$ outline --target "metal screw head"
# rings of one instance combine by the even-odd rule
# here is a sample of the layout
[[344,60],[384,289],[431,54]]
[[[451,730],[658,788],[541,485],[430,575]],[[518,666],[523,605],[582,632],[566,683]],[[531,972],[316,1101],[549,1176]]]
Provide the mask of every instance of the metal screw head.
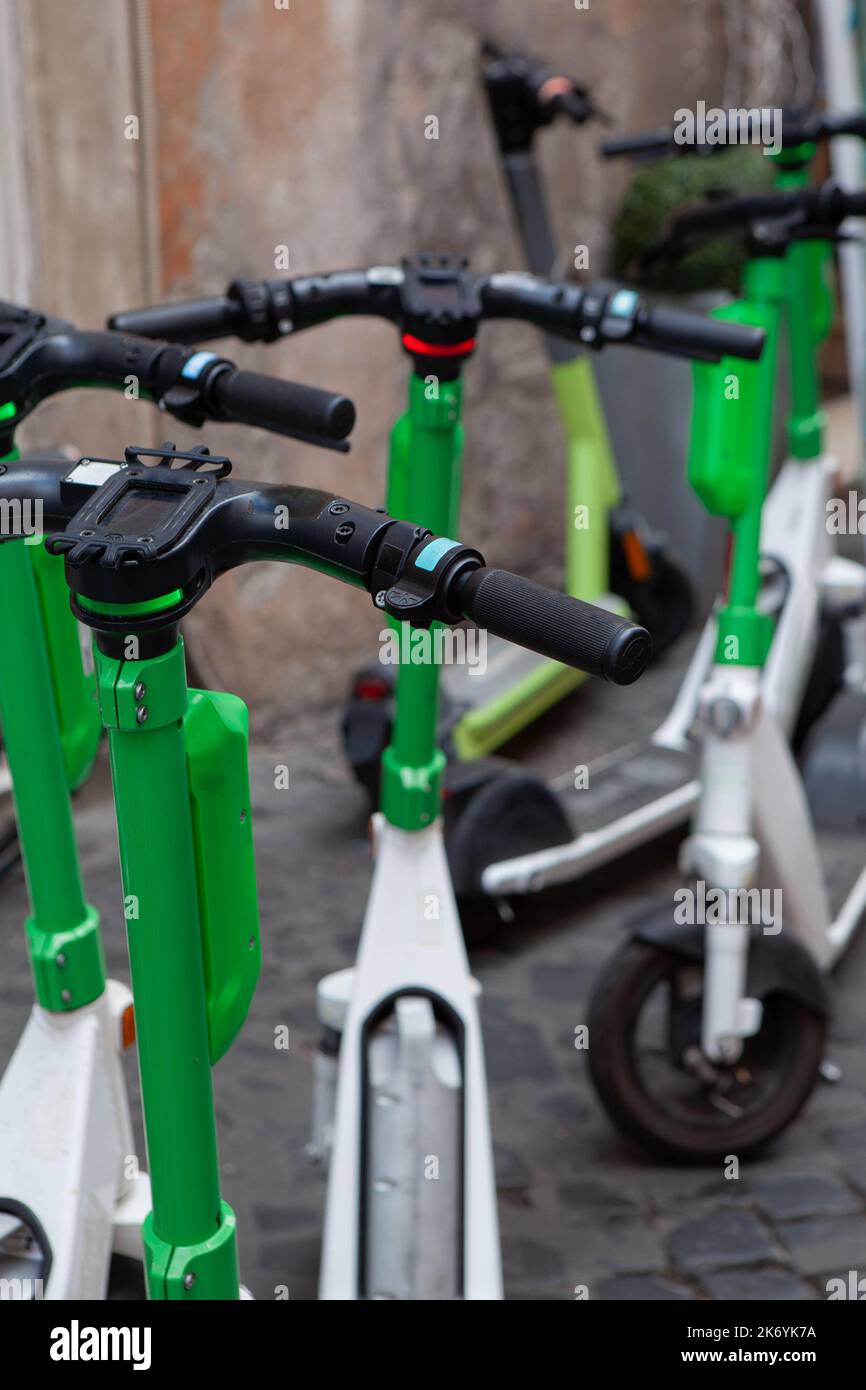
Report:
[[722,738],[729,737],[739,726],[742,722],[742,711],[734,699],[724,696],[720,696],[713,701],[708,711],[708,720],[711,728]]
[[339,541],[346,541],[354,534],[355,526],[353,522],[346,522],[337,527],[335,533],[335,538]]
[[148,711],[147,707],[143,705],[139,705],[136,709],[136,720],[138,724],[142,724],[146,722],[148,717]]
[[135,684],[133,692],[136,702],[141,702],[145,697],[147,693],[147,687],[143,681],[139,681]]
[[333,515],[342,515],[350,509],[347,503],[339,502],[334,502],[329,507],[329,513]]
[[61,969],[65,968],[67,963],[67,958],[65,954],[61,952],[55,958],[57,967]]
[[70,1002],[72,998],[72,991],[67,988],[62,991],[61,996],[63,1002]]
[[183,1288],[190,1291],[194,1286],[196,1281],[196,1274],[193,1272],[188,1272],[183,1279]]
[[375,597],[375,605],[380,608],[385,608],[386,593],[385,589],[378,591]]

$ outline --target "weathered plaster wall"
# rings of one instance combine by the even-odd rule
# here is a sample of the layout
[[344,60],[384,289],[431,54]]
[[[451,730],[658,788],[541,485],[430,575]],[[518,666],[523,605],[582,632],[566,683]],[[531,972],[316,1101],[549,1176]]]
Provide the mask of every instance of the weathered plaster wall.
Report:
[[[152,44],[152,89],[142,92],[135,70],[134,0],[80,0],[72,7],[37,0],[25,7],[40,245],[34,299],[87,325],[98,325],[109,310],[147,298],[219,291],[231,276],[273,274],[275,248],[287,245],[292,273],[389,260],[422,248],[469,252],[478,269],[521,265],[477,75],[477,45],[482,34],[537,50],[590,84],[599,105],[624,129],[665,121],[676,104],[718,99],[719,56],[714,48],[713,5],[685,0],[591,0],[587,11],[562,0],[295,0],[284,10],[268,0],[155,0],[145,4]],[[469,371],[463,534],[495,561],[556,579],[561,527],[561,450],[540,343],[529,328],[491,326]],[[369,651],[380,623],[362,596],[309,574],[274,565],[257,567],[224,580],[189,621],[190,637],[210,678],[240,691],[251,703],[260,729],[339,694],[354,663]],[[241,474],[318,483],[376,505],[383,500],[386,432],[404,397],[406,368],[390,327],[361,320],[323,329],[270,349],[226,348],[245,364],[345,390],[357,401],[360,418],[348,458],[238,430],[212,427],[204,437],[231,453]],[[604,273],[605,230],[628,173],[604,167],[593,156],[600,128],[548,132],[541,149],[561,245],[589,244],[594,273]],[[30,439],[74,438],[91,452],[166,433],[145,405],[77,395],[40,414]],[[156,246],[147,246],[147,155],[155,173]],[[124,116],[142,114],[141,140],[124,140]],[[424,138],[428,115],[439,118],[439,140]],[[171,424],[174,437],[191,440],[191,433]]]
[[[663,118],[676,88],[689,100],[706,92],[711,66],[693,6],[673,0],[593,0],[586,12],[563,0],[436,0],[292,0],[287,12],[256,0],[151,0],[159,132],[160,222],[164,290],[171,296],[220,288],[231,272],[258,276],[272,271],[276,246],[287,245],[293,273],[389,260],[419,249],[468,251],[478,269],[521,265],[476,69],[478,40],[483,33],[551,55],[591,84],[600,104],[627,126]],[[493,560],[556,577],[561,530],[561,454],[540,344],[528,328],[488,328],[468,376],[464,535],[481,544]],[[353,662],[368,652],[380,623],[359,597],[304,573],[266,566],[227,581],[193,624],[219,679],[239,685],[266,721],[341,690]],[[288,476],[341,489],[377,505],[383,496],[386,432],[404,397],[406,369],[391,328],[372,321],[333,326],[272,349],[238,349],[238,356],[254,365],[347,390],[360,408],[353,452],[347,459],[228,430],[238,467],[271,479]],[[625,175],[601,168],[593,156],[598,129],[583,134],[559,128],[541,143],[562,245],[587,244],[602,273],[605,227]],[[425,139],[425,116],[439,118],[439,140]]]

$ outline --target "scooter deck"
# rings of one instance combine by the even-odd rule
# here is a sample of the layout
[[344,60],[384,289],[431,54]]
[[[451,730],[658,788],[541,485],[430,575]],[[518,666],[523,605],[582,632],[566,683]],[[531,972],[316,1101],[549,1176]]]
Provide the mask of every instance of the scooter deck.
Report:
[[[660,798],[685,787],[697,779],[699,772],[699,750],[681,751],[656,744],[647,738],[587,767],[585,785],[575,785],[575,773],[559,779],[553,784],[577,835],[615,826],[622,818],[649,808]],[[683,814],[684,821],[688,814],[687,810]]]
[[482,757],[493,751],[530,724],[585,680],[586,674],[487,634],[485,669],[465,662],[441,667],[440,682],[445,699],[458,712],[452,735],[455,751],[463,759]]
[[483,891],[493,896],[528,893],[579,877],[687,822],[698,801],[700,789],[700,755],[697,747],[680,750],[646,738],[558,779],[551,786],[571,828],[573,840],[487,864],[482,875]]

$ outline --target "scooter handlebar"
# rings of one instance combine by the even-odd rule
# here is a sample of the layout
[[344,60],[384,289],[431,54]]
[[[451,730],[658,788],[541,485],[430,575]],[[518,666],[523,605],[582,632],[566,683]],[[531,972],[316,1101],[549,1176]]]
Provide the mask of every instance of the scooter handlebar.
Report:
[[[697,143],[676,138],[672,128],[637,134],[615,137],[600,143],[599,152],[604,159],[628,157],[638,160],[657,159],[674,155],[697,155],[703,157],[723,153],[736,141],[731,137],[738,134],[739,126],[733,132],[729,132],[729,123],[725,123],[724,130],[727,138],[713,143]],[[845,136],[866,139],[866,115],[861,111],[815,113],[806,111],[782,111],[780,136],[782,150],[790,150],[804,144],[822,142]]]
[[462,581],[456,600],[465,617],[499,636],[528,649],[618,685],[630,685],[642,675],[652,655],[652,638],[647,630],[632,621],[503,570],[481,567],[472,570]]
[[189,344],[209,341],[226,336],[240,335],[240,305],[226,295],[157,305],[121,312],[110,317],[107,324],[110,329],[131,334]]
[[[406,349],[412,340],[440,342],[444,321],[462,344],[475,338],[480,321],[490,318],[520,319],[546,331],[598,348],[617,342],[703,360],[718,361],[727,354],[755,359],[761,352],[762,330],[720,324],[716,320],[648,308],[636,292],[603,282],[584,286],[554,282],[522,273],[475,276],[462,264],[445,268],[433,257],[398,267],[375,267],[283,281],[236,281],[226,297],[165,306],[118,315],[111,321],[149,334],[151,325],[188,343],[201,338],[198,327],[234,333],[247,340],[271,341],[287,332],[296,332],[341,316],[370,315],[388,319],[401,331]],[[425,277],[431,280],[445,276],[445,293],[457,303],[446,311],[437,297],[428,301]]]
[[675,144],[670,130],[660,130],[636,135],[615,137],[601,142],[599,146],[599,152],[604,159],[623,157],[643,158],[656,157],[680,152],[680,147]]
[[762,352],[766,335],[764,329],[725,322],[693,313],[658,307],[646,310],[638,322],[634,339],[635,345],[648,347],[663,352],[716,362],[728,355],[751,361],[759,360]]
[[325,440],[338,444],[347,438],[354,426],[356,415],[354,404],[347,396],[254,372],[236,370],[216,376],[211,391],[213,402],[224,418],[239,423],[318,442]]

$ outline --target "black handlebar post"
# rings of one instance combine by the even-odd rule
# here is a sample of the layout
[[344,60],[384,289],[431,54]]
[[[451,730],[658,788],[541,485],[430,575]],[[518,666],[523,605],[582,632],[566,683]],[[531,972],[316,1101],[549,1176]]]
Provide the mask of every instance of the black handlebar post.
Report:
[[505,49],[487,39],[481,46],[481,72],[500,151],[505,156],[530,150],[536,133],[562,115],[579,125],[592,118],[607,119],[594,105],[587,88],[532,55]]
[[644,671],[653,649],[649,634],[636,623],[503,571],[487,569],[479,551],[331,493],[289,485],[263,486],[231,477],[231,461],[204,448],[183,452],[167,445],[160,450],[129,448],[123,460],[84,459],[71,468],[68,461],[34,458],[0,468],[0,503],[31,501],[41,502],[46,526],[58,528],[45,542],[50,552],[63,555],[75,614],[101,634],[129,631],[130,613],[97,611],[96,606],[124,606],[179,591],[175,604],[133,619],[136,630],[173,628],[221,574],[241,564],[265,558],[304,565],[366,589],[389,615],[426,629],[434,620],[454,625],[467,616],[507,638],[557,660],[620,684],[629,684]]
[[0,302],[0,399],[14,407],[7,415],[7,434],[45,398],[60,391],[84,386],[130,388],[175,417],[199,428],[207,420],[244,423],[323,446],[346,450],[345,440],[355,421],[354,407],[347,397],[256,373],[241,371],[229,359],[171,342],[110,331],[83,331],[25,308]]
[[[714,119],[715,143],[678,140],[673,128],[608,139],[598,147],[603,158],[629,157],[637,161],[654,160],[670,156],[687,155],[711,156],[724,151],[740,140],[728,138],[733,133],[735,137],[741,135],[740,118],[744,113],[736,112],[737,129],[733,131],[730,119]],[[862,111],[842,113],[820,113],[798,110],[783,110],[781,114],[781,151],[790,151],[804,145],[820,143],[839,137],[849,136],[866,140],[866,114]],[[759,127],[761,112],[757,108],[744,115],[757,117]]]
[[464,259],[426,254],[404,260],[400,266],[381,266],[289,280],[233,282],[226,294],[211,301],[193,300],[186,319],[184,305],[157,306],[115,315],[110,324],[145,334],[173,323],[175,332],[188,341],[201,324],[265,342],[342,316],[369,315],[387,319],[400,331],[402,345],[422,376],[434,369],[440,377],[458,375],[463,362],[474,352],[479,326],[484,319],[519,319],[550,333],[597,349],[616,342],[704,361],[718,361],[727,354],[755,360],[762,351],[763,332],[684,313],[677,315],[648,306],[635,291],[605,282],[580,286],[519,273],[476,276],[470,272]]

